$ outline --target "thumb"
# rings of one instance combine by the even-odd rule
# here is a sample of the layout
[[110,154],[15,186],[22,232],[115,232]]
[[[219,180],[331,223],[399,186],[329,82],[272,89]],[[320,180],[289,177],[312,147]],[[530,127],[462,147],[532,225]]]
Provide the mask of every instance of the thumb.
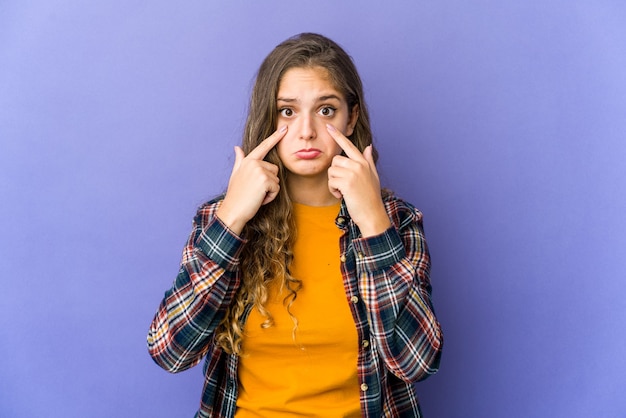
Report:
[[371,144],[367,146],[363,152],[363,155],[366,160],[370,166],[371,168],[375,168],[375,164],[373,156],[373,147]]
[[233,172],[237,170],[241,164],[241,162],[245,157],[245,155],[241,147],[237,146],[234,147],[235,155],[235,160],[233,168]]

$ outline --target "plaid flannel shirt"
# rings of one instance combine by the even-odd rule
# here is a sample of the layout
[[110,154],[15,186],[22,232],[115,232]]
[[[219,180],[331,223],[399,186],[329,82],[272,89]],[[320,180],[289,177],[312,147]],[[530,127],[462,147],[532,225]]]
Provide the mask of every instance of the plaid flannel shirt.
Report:
[[[362,417],[420,417],[421,413],[413,384],[433,374],[438,370],[443,342],[442,332],[431,305],[430,261],[422,226],[422,214],[410,204],[395,197],[386,197],[384,201],[392,226],[380,236],[362,238],[356,225],[351,221],[344,202],[336,219],[336,226],[345,231],[340,240],[341,271],[346,292],[346,301],[350,307],[359,337],[358,369]],[[194,219],[193,228],[183,252],[180,270],[172,287],[166,292],[148,332],[148,349],[155,362],[167,371],[178,372],[195,366],[205,357],[204,371],[205,379],[202,400],[196,417],[234,417],[238,388],[237,356],[228,354],[214,344],[214,331],[222,319],[240,283],[240,252],[246,242],[234,234],[215,216],[221,200],[217,199],[202,205]]]

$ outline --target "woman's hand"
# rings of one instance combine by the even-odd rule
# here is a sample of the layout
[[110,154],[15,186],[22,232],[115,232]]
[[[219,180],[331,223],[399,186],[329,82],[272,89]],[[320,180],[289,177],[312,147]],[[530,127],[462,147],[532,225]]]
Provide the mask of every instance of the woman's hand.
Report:
[[235,146],[235,160],[225,197],[216,215],[236,234],[241,233],[245,225],[257,212],[261,206],[274,200],[280,189],[277,166],[273,164],[263,160],[272,148],[284,137],[288,126],[283,126],[262,142],[246,156],[239,146]]
[[367,146],[362,154],[355,145],[332,125],[328,124],[327,129],[331,136],[343,150],[347,156],[334,156],[331,166],[328,170],[329,190],[337,198],[343,198],[352,219],[358,226],[363,237],[381,234],[391,226],[390,221],[385,209],[381,196],[380,181],[372,155],[372,146]]

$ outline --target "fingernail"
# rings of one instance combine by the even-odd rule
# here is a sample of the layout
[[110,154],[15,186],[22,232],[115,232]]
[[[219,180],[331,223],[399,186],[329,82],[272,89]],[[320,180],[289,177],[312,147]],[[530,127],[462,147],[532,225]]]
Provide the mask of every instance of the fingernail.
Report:
[[335,127],[330,124],[328,124],[326,125],[328,130],[334,132],[336,131]]
[[284,133],[287,129],[287,125],[283,125],[285,126],[282,126],[279,130],[280,133]]

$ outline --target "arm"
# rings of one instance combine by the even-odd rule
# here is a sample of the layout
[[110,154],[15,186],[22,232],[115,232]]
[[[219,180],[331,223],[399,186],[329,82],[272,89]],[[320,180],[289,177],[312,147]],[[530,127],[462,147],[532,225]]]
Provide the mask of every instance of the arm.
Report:
[[371,146],[366,147],[362,154],[342,133],[329,124],[327,128],[329,133],[343,150],[347,156],[336,156],[328,171],[330,192],[335,196],[344,200],[352,220],[359,228],[363,238],[352,240],[356,257],[356,273],[362,298],[367,307],[371,332],[384,363],[388,369],[400,379],[411,382],[424,379],[438,370],[443,341],[442,333],[431,304],[429,272],[430,260],[423,233],[421,213],[410,205],[397,199],[381,200],[380,183]]
[[199,363],[208,350],[214,331],[222,319],[239,285],[239,255],[244,242],[230,231],[215,215],[220,203],[214,202],[201,207],[194,220],[193,229],[184,248],[179,272],[172,287],[167,291],[151,324],[148,335],[148,350],[155,362],[168,371],[175,372],[187,369]]
[[184,249],[180,270],[172,288],[166,292],[148,333],[148,348],[153,359],[163,368],[172,372],[182,371],[197,364],[208,351],[214,331],[224,317],[227,309],[234,297],[240,283],[239,256],[244,242],[238,237],[245,225],[256,213],[261,206],[274,200],[280,190],[277,166],[263,160],[266,155],[284,136],[288,129],[285,125],[264,140],[246,156],[240,147],[235,147],[235,161],[224,200],[211,202],[200,209],[194,221],[193,230]]
[[431,288],[429,276],[430,260],[423,232],[421,213],[406,203],[395,200],[385,202],[393,225],[380,235],[353,240],[356,257],[356,271],[362,297],[367,307],[372,336],[386,368],[399,378],[408,382],[419,381],[437,372],[439,365],[443,343],[443,337],[440,325],[435,316],[431,302]]

